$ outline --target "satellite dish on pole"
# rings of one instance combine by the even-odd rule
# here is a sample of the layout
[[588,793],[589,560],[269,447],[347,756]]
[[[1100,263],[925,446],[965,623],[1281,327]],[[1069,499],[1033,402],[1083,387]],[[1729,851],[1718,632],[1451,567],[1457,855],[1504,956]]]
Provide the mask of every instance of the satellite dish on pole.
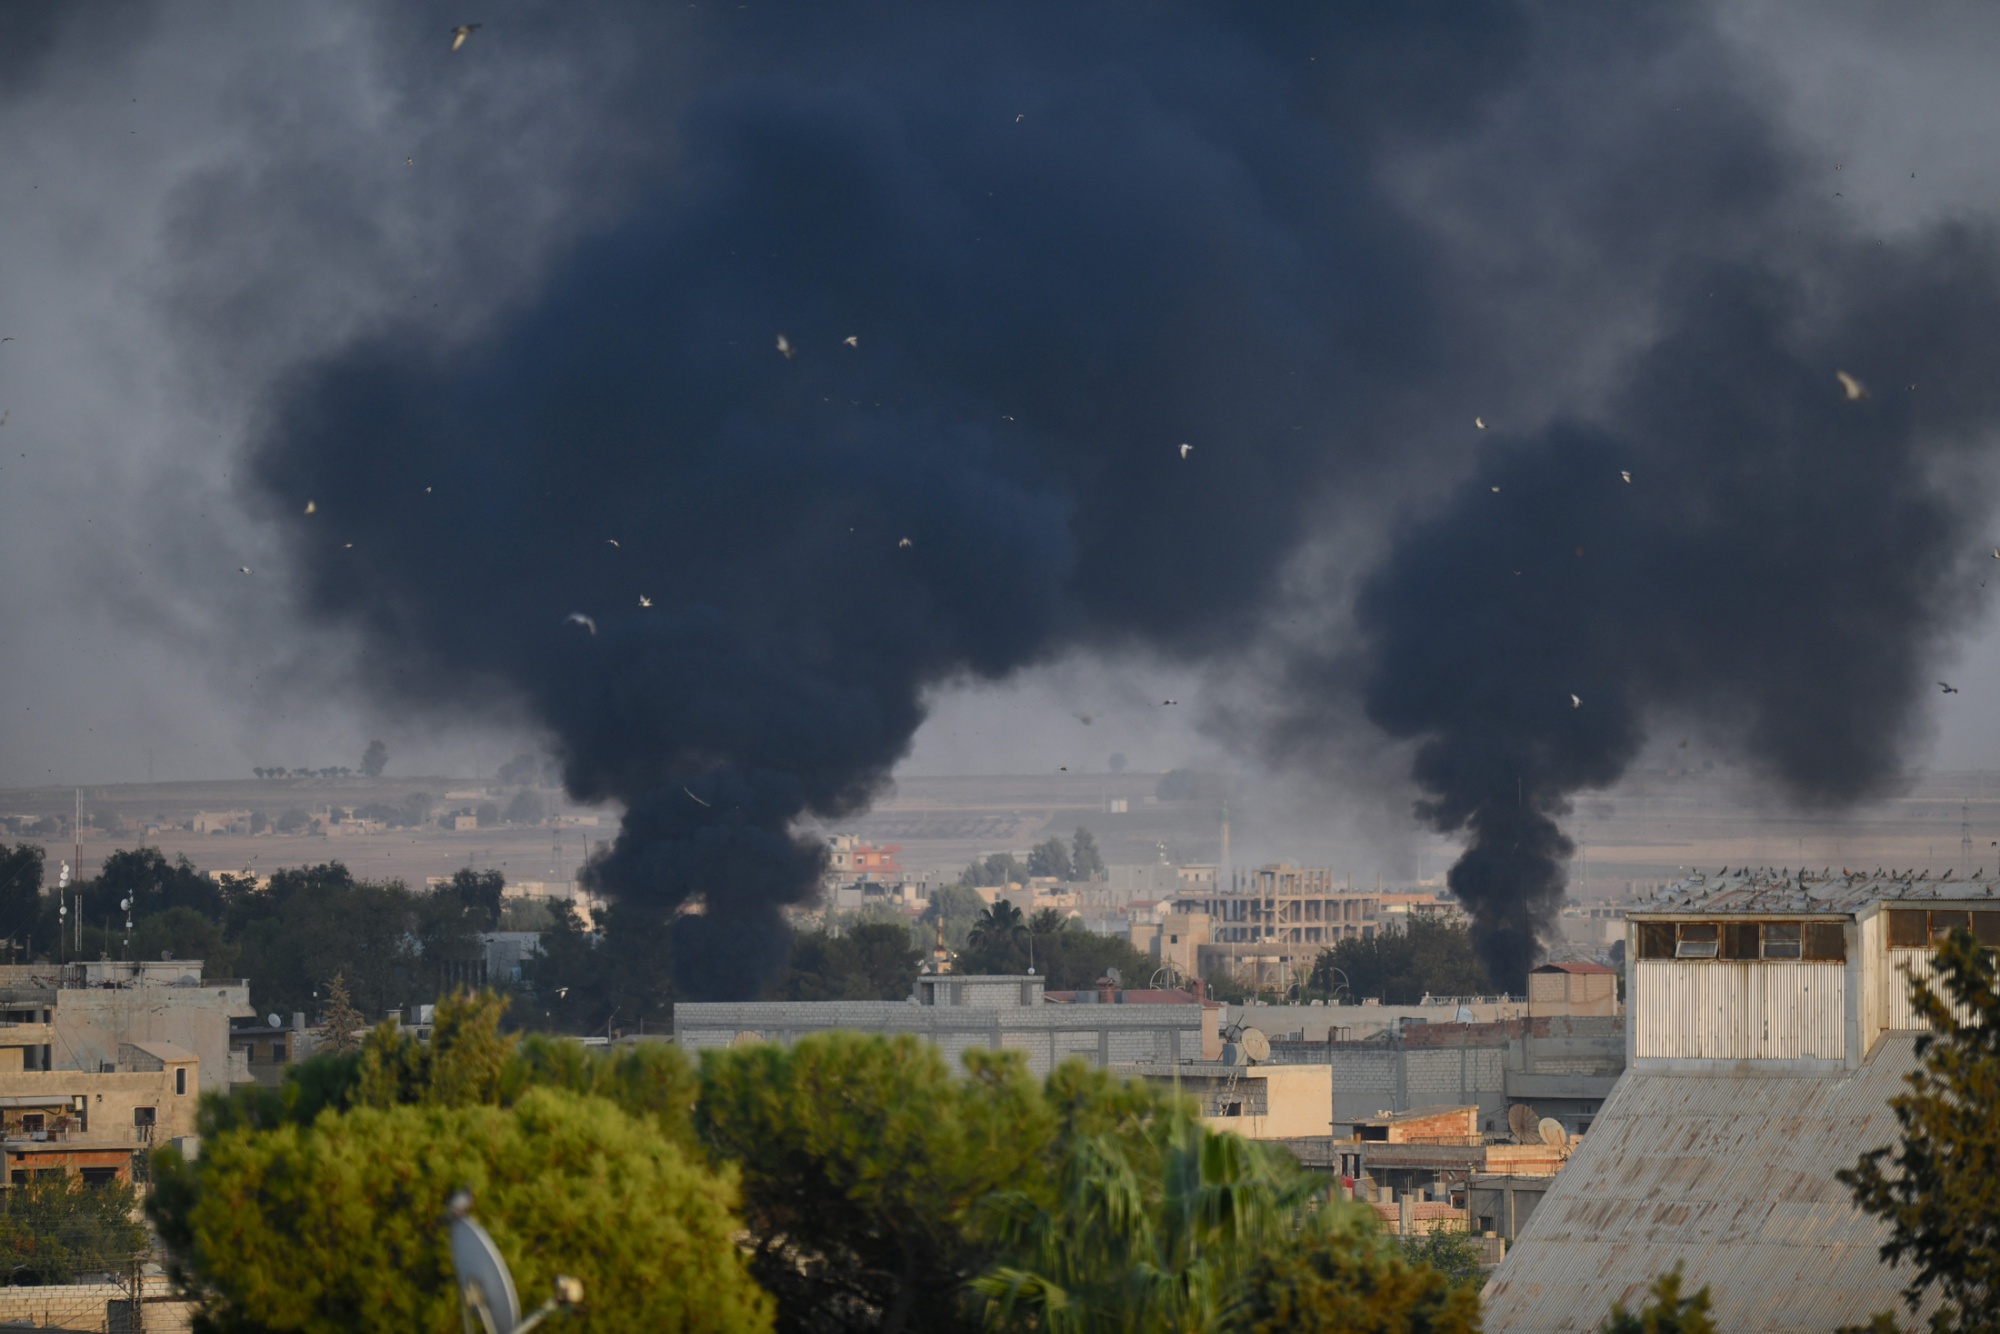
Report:
[[1531,1106],[1524,1104],[1515,1104],[1508,1112],[1508,1124],[1510,1132],[1517,1143],[1526,1144],[1532,1142],[1536,1137],[1540,1118]]
[[1537,1129],[1542,1142],[1551,1147],[1562,1149],[1567,1147],[1568,1136],[1561,1124],[1553,1118],[1545,1118],[1540,1121]]
[[71,867],[67,861],[62,861],[60,865],[58,880],[59,888],[67,888],[71,881]]
[[522,1319],[518,1299],[507,1264],[488,1233],[469,1216],[471,1196],[462,1191],[451,1199],[449,1232],[452,1259],[464,1307],[474,1315],[487,1334],[514,1334]]
[[1271,1054],[1269,1041],[1266,1035],[1256,1028],[1245,1028],[1241,1035],[1241,1043],[1245,1054],[1252,1063],[1267,1061]]
[[267,1020],[268,1026],[275,1029],[281,1027],[280,1015],[273,1013],[267,1016]]
[[451,1253],[468,1331],[476,1328],[487,1334],[526,1334],[554,1311],[575,1307],[583,1298],[582,1282],[570,1276],[557,1275],[552,1298],[523,1320],[509,1268],[489,1234],[469,1216],[473,1197],[463,1189],[453,1195],[447,1205]]
[[1122,986],[1122,977],[1119,969],[1114,966],[1106,968],[1104,975],[1114,987]]

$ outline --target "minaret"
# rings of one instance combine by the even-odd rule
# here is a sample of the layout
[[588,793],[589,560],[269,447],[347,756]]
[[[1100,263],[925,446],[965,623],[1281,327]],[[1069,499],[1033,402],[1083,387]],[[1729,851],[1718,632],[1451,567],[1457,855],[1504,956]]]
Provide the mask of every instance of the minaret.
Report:
[[1222,804],[1220,835],[1220,859],[1217,878],[1217,890],[1221,891],[1231,885],[1231,861],[1229,813],[1226,800]]

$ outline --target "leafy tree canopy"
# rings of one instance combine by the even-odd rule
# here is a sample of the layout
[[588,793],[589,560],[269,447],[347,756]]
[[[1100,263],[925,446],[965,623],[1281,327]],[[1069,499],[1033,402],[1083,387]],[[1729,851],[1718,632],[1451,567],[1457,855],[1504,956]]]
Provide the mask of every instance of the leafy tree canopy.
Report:
[[824,930],[803,934],[795,940],[791,961],[774,994],[775,999],[806,1001],[835,1000],[901,1000],[911,994],[922,955],[913,943],[911,932],[900,923],[862,923],[832,935]]
[[1958,927],[1938,944],[1933,961],[1935,984],[1911,977],[1913,1003],[1930,1030],[1917,1040],[1921,1061],[1891,1105],[1902,1132],[1900,1142],[1864,1153],[1858,1164],[1837,1174],[1863,1210],[1887,1222],[1890,1231],[1880,1253],[1891,1265],[1911,1261],[1915,1268],[1903,1296],[1913,1312],[1933,1287],[1943,1300],[1931,1321],[1938,1331],[1991,1331],[2000,1327],[2000,996],[1995,957],[1969,932]]
[[961,884],[972,888],[995,887],[1025,883],[1029,873],[1028,868],[1010,853],[997,853],[971,862],[961,877]]
[[1681,1294],[1682,1274],[1678,1264],[1674,1269],[1658,1278],[1649,1291],[1650,1300],[1636,1312],[1630,1312],[1620,1303],[1614,1303],[1609,1319],[1603,1328],[1604,1334],[1718,1334],[1709,1314],[1710,1304],[1709,1290],[1705,1287],[1686,1297]]
[[1052,837],[1035,846],[1030,852],[1027,864],[1028,875],[1032,877],[1052,877],[1065,882],[1073,878],[1073,867],[1069,849],[1061,839]]
[[1469,931],[1463,926],[1412,917],[1404,931],[1379,932],[1369,940],[1343,940],[1319,954],[1308,984],[1314,992],[1330,996],[1341,990],[1354,999],[1379,997],[1385,1004],[1415,1004],[1427,995],[1486,995],[1491,984],[1472,947]]
[[1093,880],[1104,876],[1106,869],[1097,845],[1089,830],[1079,827],[1073,837],[1070,858],[1073,876],[1079,880]]

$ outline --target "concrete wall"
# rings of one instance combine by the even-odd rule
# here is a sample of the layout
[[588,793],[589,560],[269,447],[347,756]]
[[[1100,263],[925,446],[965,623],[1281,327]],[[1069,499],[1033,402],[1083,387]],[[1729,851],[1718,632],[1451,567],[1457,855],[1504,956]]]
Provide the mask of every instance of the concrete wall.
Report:
[[103,1063],[117,1063],[121,1042],[164,1041],[187,1049],[199,1059],[202,1068],[219,1084],[230,1067],[229,1018],[253,1016],[246,985],[228,985],[65,988],[56,994],[53,1054],[56,1069],[96,1070]]
[[952,1058],[974,1048],[1021,1051],[1035,1074],[1045,1074],[1066,1059],[1076,1057],[1095,1067],[1146,1062],[1196,1060],[1202,1056],[1203,1008],[1199,1005],[1045,1005],[1004,1009],[963,1006],[923,1006],[902,1002],[747,1002],[743,1003],[683,1003],[675,1006],[675,1041],[689,1050],[726,1047],[741,1034],[788,1044],[810,1033],[839,1030],[889,1034],[910,1033],[932,1042]]

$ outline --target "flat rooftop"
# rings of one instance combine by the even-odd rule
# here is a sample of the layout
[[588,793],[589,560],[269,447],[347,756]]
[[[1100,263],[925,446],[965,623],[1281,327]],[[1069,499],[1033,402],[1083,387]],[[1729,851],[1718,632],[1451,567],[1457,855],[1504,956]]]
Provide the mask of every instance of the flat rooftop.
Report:
[[1649,901],[1636,901],[1627,915],[1700,913],[1801,914],[1852,914],[1869,903],[1884,901],[1963,901],[2000,898],[2000,873],[1988,878],[1983,867],[1966,878],[1955,867],[1942,873],[1877,871],[1865,872],[1827,868],[1817,871],[1749,867],[1724,869],[1713,875],[1698,873],[1665,888]]

